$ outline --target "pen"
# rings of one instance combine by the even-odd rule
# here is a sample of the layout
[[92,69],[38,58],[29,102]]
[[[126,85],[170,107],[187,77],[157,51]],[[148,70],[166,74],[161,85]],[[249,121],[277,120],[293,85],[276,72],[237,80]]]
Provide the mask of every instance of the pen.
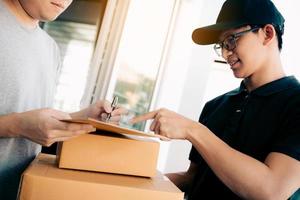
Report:
[[214,62],[224,64],[229,64],[225,61],[221,60],[214,60]]
[[114,96],[112,103],[111,102],[112,111],[109,113],[107,118],[106,121],[107,122],[110,120],[111,116],[111,114],[117,106],[118,102],[118,96]]

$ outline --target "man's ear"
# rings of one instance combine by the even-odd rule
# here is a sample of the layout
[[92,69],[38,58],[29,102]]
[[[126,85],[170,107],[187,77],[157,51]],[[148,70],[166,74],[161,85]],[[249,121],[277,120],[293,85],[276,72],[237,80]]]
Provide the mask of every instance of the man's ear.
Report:
[[270,44],[272,41],[276,39],[276,32],[274,26],[270,24],[268,24],[263,27],[264,40],[263,44],[266,45]]

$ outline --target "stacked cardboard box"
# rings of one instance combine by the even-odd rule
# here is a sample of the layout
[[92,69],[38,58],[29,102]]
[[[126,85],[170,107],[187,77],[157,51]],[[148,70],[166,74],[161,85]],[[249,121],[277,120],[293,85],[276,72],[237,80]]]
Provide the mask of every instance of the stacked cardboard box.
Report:
[[[183,194],[178,188],[165,177],[156,171],[159,148],[159,142],[149,139],[145,139],[149,136],[141,132],[116,126],[93,120],[80,120],[79,123],[92,123],[99,131],[92,134],[86,134],[65,142],[59,145],[58,157],[45,154],[40,154],[24,173],[21,184],[19,195],[19,200],[97,200],[101,199],[108,200],[131,200],[135,199],[150,200],[183,200]],[[56,161],[58,161],[58,167]]]
[[64,142],[59,147],[59,155],[58,159],[60,168],[76,169],[120,174],[150,177],[154,177],[156,173],[156,169],[159,150],[159,142],[145,138],[141,138],[133,136],[114,134],[107,134],[99,133],[97,134],[86,134],[74,139]]
[[19,193],[19,200],[136,200],[183,200],[183,193],[173,184],[161,174],[157,174],[155,177],[149,178],[103,173],[61,169],[57,168],[55,161],[55,156],[44,154],[40,154],[23,174],[22,182]]
[[97,132],[94,134],[86,134],[74,139],[65,142],[61,145],[59,145],[58,162],[60,168],[76,169],[111,173],[129,175],[149,177],[155,177],[156,169],[159,151],[159,143],[153,140],[153,135],[146,134],[143,132],[126,128],[92,119],[73,119],[71,120],[64,120],[68,122],[83,123],[90,124],[97,128]]

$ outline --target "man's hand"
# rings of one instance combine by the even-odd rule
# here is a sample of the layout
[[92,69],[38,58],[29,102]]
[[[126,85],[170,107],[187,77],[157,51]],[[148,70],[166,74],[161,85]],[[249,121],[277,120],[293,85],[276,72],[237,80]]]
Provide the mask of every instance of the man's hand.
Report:
[[62,141],[72,138],[85,133],[95,131],[94,127],[90,125],[81,124],[73,123],[69,123],[58,121],[64,119],[69,119],[71,118],[69,114],[59,111],[51,109],[38,109],[40,110],[35,110],[21,113],[17,114],[16,121],[16,130],[19,136],[27,138],[31,140],[44,146],[49,146],[55,142]]
[[150,119],[153,119],[153,122],[151,123],[150,130],[155,132],[155,134],[159,134],[168,138],[173,139],[188,139],[188,137],[191,131],[191,129],[198,128],[202,128],[200,127],[204,126],[199,123],[184,117],[172,111],[165,109],[158,109],[160,110],[153,111],[136,117],[131,120],[132,124],[136,123]]
[[111,113],[111,117],[109,121],[111,123],[115,124],[119,124],[120,118],[121,120],[121,115],[124,115],[128,113],[128,112],[125,108],[119,107],[117,107],[112,111],[111,103],[109,101],[103,100],[101,101],[99,101],[91,105],[87,108],[75,113],[72,113],[71,116],[73,118],[93,118],[98,120],[105,121],[109,113]]

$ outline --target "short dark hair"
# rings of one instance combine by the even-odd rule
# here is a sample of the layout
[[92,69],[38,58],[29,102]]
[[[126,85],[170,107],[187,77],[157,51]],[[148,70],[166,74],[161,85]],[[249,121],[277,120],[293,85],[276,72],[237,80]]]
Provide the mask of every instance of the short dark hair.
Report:
[[284,25],[281,26],[283,27],[279,27],[278,25],[273,25],[275,29],[277,37],[279,51],[283,50],[282,49],[283,43],[283,41],[282,37],[284,33]]
[[[284,31],[284,25],[280,25],[282,26],[272,24],[275,30],[277,38],[278,44],[278,48],[280,52],[282,50],[283,42],[282,35],[283,37]],[[256,27],[261,27],[261,28],[265,26],[266,25],[251,25],[250,24],[251,28]]]

